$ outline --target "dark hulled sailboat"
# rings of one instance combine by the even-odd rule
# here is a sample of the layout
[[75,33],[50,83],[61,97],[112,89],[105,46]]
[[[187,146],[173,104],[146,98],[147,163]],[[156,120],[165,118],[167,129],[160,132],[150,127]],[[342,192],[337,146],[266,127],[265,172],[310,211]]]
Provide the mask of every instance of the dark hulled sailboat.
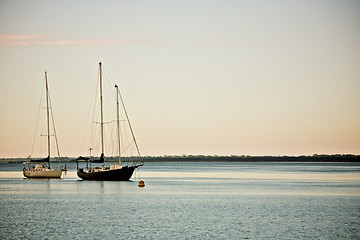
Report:
[[119,169],[115,168],[120,165],[110,165],[110,167],[98,168],[91,168],[86,169],[78,168],[77,174],[81,179],[86,180],[90,180],[111,181],[128,181],[131,177],[135,169],[141,165],[125,166],[121,166]]
[[[136,142],[132,128],[122,99],[117,85],[115,85],[117,98],[117,126],[118,148],[118,164],[114,164],[107,166],[105,165],[104,144],[104,126],[103,111],[102,76],[102,66],[100,61],[99,65],[100,95],[100,118],[101,132],[101,154],[99,159],[91,159],[91,157],[80,157],[76,160],[77,164],[77,174],[81,179],[86,180],[98,180],[102,181],[106,180],[113,181],[128,181],[131,177],[135,169],[143,165],[143,164],[139,162],[137,163],[133,162],[133,164],[129,166],[122,166],[120,157],[121,153],[120,141],[119,112],[119,97],[120,97],[122,106],[132,135],[132,140],[135,144],[138,156],[140,156],[139,148]],[[79,168],[79,162],[87,162],[86,168]],[[101,166],[94,167],[96,164]]]

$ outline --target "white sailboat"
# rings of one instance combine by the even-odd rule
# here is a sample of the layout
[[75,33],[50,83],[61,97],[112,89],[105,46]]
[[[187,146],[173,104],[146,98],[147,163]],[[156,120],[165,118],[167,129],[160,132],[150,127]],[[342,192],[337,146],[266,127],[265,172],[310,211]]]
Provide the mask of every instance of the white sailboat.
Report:
[[[61,178],[62,172],[62,170],[56,169],[51,168],[50,161],[50,155],[51,151],[50,144],[50,111],[49,96],[48,85],[47,76],[47,72],[45,72],[46,95],[47,125],[47,144],[48,156],[44,159],[29,159],[29,161],[22,163],[25,164],[30,164],[30,166],[28,167],[24,167],[23,170],[23,175],[28,178]],[[56,131],[54,131],[55,137],[56,135]],[[58,154],[59,156],[59,152],[58,150]]]

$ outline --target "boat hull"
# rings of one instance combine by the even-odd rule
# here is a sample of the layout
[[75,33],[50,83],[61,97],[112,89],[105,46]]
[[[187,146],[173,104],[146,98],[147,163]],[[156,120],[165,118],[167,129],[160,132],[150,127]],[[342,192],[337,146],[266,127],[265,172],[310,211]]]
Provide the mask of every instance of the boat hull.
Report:
[[23,173],[24,177],[29,178],[61,178],[62,172],[62,170],[49,169],[46,169],[42,170],[27,170],[23,171]]
[[107,170],[95,172],[88,172],[78,171],[77,173],[78,177],[84,180],[88,180],[109,181],[129,181],[134,171],[137,166],[127,166],[125,167],[120,168],[122,169]]

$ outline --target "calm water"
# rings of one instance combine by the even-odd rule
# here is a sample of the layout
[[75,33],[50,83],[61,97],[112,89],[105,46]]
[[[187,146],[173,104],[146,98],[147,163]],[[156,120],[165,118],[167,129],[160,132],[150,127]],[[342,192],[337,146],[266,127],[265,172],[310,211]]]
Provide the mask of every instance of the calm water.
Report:
[[145,182],[146,188],[137,188],[138,177],[129,182],[94,182],[82,181],[77,178],[74,165],[70,165],[70,170],[62,180],[40,180],[22,179],[22,164],[0,164],[0,239],[295,239],[360,239],[360,163],[149,163],[140,170],[139,175]]

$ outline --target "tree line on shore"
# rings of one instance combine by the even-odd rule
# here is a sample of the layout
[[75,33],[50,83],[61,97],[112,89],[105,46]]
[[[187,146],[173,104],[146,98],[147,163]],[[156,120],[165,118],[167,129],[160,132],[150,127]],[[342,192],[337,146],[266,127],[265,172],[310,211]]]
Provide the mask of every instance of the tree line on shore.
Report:
[[[253,156],[243,155],[239,156],[235,155],[226,156],[208,155],[193,155],[171,156],[167,155],[163,156],[153,156],[131,157],[123,157],[121,161],[126,162],[140,161],[147,162],[212,162],[210,161],[217,162],[360,162],[360,155],[344,154],[327,155],[323,154],[313,154],[315,155],[307,156],[304,155],[300,156]],[[1,163],[16,162],[22,162],[27,160],[23,158],[2,158],[0,161]],[[64,162],[68,162],[75,161],[77,158],[65,157],[61,157],[60,161]],[[116,162],[118,158],[116,157],[106,157],[105,161],[112,161]],[[52,159],[53,161],[57,161],[57,159]]]

